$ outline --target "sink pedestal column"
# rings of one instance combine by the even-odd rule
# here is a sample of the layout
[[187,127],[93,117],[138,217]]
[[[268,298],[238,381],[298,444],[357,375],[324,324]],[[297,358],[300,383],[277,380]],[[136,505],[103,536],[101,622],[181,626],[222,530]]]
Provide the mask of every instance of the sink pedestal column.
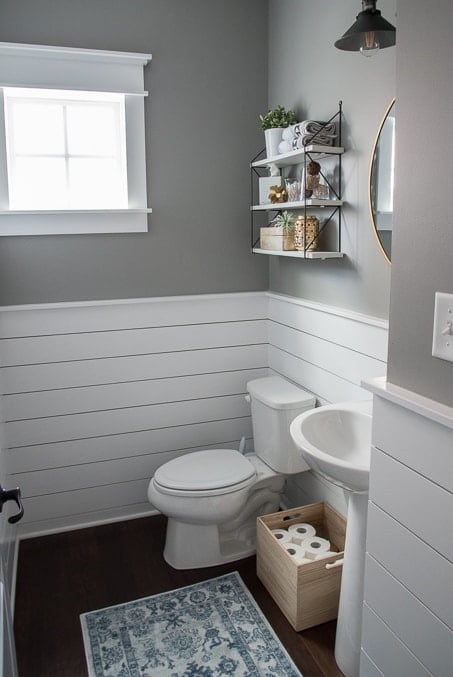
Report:
[[346,534],[338,616],[335,647],[335,659],[340,669],[346,677],[359,677],[359,671],[364,577],[366,532],[368,497],[368,493],[360,493],[344,491],[348,505]]

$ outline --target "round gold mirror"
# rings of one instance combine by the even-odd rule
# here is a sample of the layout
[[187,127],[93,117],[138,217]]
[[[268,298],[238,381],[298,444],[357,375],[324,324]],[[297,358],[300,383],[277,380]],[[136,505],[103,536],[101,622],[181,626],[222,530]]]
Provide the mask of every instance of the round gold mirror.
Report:
[[369,200],[371,217],[376,237],[383,254],[389,264],[391,260],[392,232],[393,220],[394,170],[395,144],[395,99],[393,99],[387,109],[377,134],[371,161],[369,181]]

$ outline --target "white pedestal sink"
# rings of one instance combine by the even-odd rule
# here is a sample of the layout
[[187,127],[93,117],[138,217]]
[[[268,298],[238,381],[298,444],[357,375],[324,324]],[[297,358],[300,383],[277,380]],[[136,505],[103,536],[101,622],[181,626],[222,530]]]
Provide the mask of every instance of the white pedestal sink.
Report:
[[335,648],[335,660],[346,677],[358,677],[359,673],[366,529],[370,460],[372,411],[372,402],[350,402],[324,406],[310,410],[296,417],[290,427],[291,436],[311,470],[344,489],[348,505],[346,537]]

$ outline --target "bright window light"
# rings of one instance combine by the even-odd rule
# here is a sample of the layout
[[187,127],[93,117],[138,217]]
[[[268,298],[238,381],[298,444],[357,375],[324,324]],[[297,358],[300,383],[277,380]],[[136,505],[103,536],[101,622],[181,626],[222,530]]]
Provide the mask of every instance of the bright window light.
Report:
[[151,54],[0,42],[0,237],[13,236],[148,232],[148,216],[152,211],[147,202],[145,103],[148,93],[145,89],[145,68],[152,58]]
[[5,87],[4,98],[9,204],[9,210],[61,210],[126,209],[128,205],[125,115],[125,94]]

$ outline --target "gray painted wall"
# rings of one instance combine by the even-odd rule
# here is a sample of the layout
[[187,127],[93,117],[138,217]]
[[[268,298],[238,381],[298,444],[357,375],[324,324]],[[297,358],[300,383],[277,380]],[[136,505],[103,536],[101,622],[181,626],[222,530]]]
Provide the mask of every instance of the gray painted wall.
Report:
[[146,102],[148,201],[154,212],[149,218],[148,234],[13,237],[0,239],[0,304],[13,304],[259,290],[268,288],[268,261],[249,252],[249,161],[263,142],[256,120],[267,104],[267,1],[255,0],[109,0],[2,0],[0,11],[0,41],[7,41],[153,53],[153,62],[147,67],[145,87],[151,92]]
[[449,0],[437,0],[435,13],[425,0],[398,0],[397,88],[398,92],[396,178],[398,189],[396,193],[394,243],[391,292],[388,377],[389,381],[453,407],[453,364],[431,356],[432,332],[435,290],[453,293],[453,231],[451,215],[451,187],[453,172],[453,152],[452,135],[453,105],[452,79],[453,47],[450,30],[453,23],[453,8]]
[[[368,204],[368,178],[371,155],[377,131],[388,104],[395,94],[395,49],[386,49],[371,58],[364,58],[360,54],[339,51],[332,45],[354,21],[360,7],[359,1],[299,0],[270,0],[269,35],[269,102],[271,106],[279,104],[296,108],[303,118],[328,119],[335,111],[339,100],[343,100],[344,120],[344,146],[348,149],[343,161],[344,198],[348,203],[343,212],[343,249],[348,255],[344,260],[324,261],[305,261],[272,257],[270,267],[270,285],[272,290],[385,318],[388,314],[390,270],[379,249],[371,225]],[[396,25],[395,0],[380,0],[378,7],[386,19]]]

